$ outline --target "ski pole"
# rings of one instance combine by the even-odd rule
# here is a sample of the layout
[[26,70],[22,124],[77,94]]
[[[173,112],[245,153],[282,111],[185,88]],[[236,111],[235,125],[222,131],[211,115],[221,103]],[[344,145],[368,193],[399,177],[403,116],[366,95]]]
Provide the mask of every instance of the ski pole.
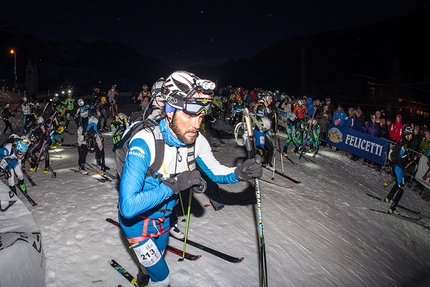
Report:
[[[261,196],[260,191],[259,182],[258,178],[254,178],[254,184],[256,199],[258,215],[259,230],[260,264],[260,287],[268,287],[267,266],[266,255],[264,234],[263,231],[263,223],[261,201]],[[242,112],[245,118],[248,135],[246,142],[246,146],[248,153],[248,158],[255,158],[255,141],[253,133],[251,118],[249,112],[246,107]]]
[[186,223],[184,241],[184,246],[183,250],[182,257],[177,260],[179,261],[183,261],[185,257],[186,251],[186,247],[188,235],[189,229],[190,214],[192,199],[193,194],[193,190],[194,189],[190,188],[189,199],[188,203],[188,207],[186,219]]
[[274,180],[275,178],[274,176],[276,168],[276,149],[275,147],[274,153],[272,157],[273,167],[272,174],[272,178],[270,179]]
[[[396,176],[392,177],[388,182],[384,182],[383,186],[386,187],[387,187],[393,182],[396,180]],[[404,170],[405,169],[408,168],[414,161],[414,160],[410,162],[405,166]]]
[[283,174],[284,172],[284,170],[283,157],[281,149],[282,149],[279,135],[279,131],[276,135],[276,139],[278,147],[279,147],[278,151],[280,155],[281,169]]

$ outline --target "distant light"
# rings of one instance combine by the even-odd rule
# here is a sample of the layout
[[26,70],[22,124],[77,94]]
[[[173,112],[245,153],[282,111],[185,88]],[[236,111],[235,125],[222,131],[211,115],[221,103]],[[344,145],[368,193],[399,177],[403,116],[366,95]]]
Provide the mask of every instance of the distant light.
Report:
[[199,12],[202,14],[205,12],[201,11]]

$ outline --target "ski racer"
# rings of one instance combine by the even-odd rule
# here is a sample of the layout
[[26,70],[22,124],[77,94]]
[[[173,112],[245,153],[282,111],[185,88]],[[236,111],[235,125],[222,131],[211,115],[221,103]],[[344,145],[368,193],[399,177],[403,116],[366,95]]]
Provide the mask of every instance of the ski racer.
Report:
[[262,97],[254,107],[253,112],[257,118],[253,118],[254,123],[257,127],[254,131],[255,141],[256,147],[258,151],[264,162],[268,168],[273,168],[272,161],[274,151],[274,147],[273,142],[269,133],[272,127],[272,119],[274,114],[271,106],[273,99],[271,93],[265,93]]
[[288,158],[288,148],[290,143],[292,142],[294,146],[294,150],[293,148],[292,151],[297,154],[299,150],[299,148],[303,143],[303,136],[305,128],[303,121],[294,121],[292,125],[287,127],[287,136],[285,144],[283,150],[283,155]]
[[23,102],[21,106],[22,110],[23,118],[23,123],[21,131],[21,134],[24,134],[24,127],[26,123],[27,119],[27,118],[31,116],[33,112],[34,105],[33,103],[28,101],[27,97],[23,97],[22,100]]
[[63,117],[64,116],[66,120],[65,125],[65,129],[67,132],[69,124],[69,123],[72,118],[75,122],[77,127],[78,125],[79,127],[78,122],[76,116],[75,117],[76,111],[75,100],[72,95],[71,91],[69,91],[67,97],[63,102],[64,108],[61,112],[61,116]]
[[149,90],[147,85],[146,84],[142,86],[142,90],[139,94],[137,98],[140,102],[140,106],[139,104],[141,110],[145,110],[145,109],[148,105],[151,98],[151,93]]
[[240,118],[242,114],[241,111],[245,106],[244,105],[244,92],[243,88],[240,87],[235,89],[235,94],[233,98],[233,109],[229,122],[229,124],[233,126]]
[[[126,154],[119,187],[119,219],[120,225],[139,261],[145,270],[140,269],[138,276],[138,282],[140,286],[164,287],[170,284],[169,268],[163,255],[169,238],[170,216],[177,202],[179,192],[192,188],[196,192],[205,192],[206,185],[201,176],[200,172],[195,169],[196,163],[215,182],[226,184],[249,180],[255,177],[262,177],[262,168],[258,159],[248,159],[236,168],[223,166],[214,157],[210,146],[205,137],[198,133],[199,127],[204,116],[211,107],[212,96],[215,86],[213,82],[201,79],[187,71],[176,71],[167,78],[163,85],[163,93],[166,99],[165,112],[162,117],[153,128],[145,128],[136,133],[129,142],[127,155]],[[164,152],[161,167],[156,170],[149,169],[155,159],[155,133],[162,137]]]
[[26,193],[27,189],[24,181],[24,177],[21,165],[21,161],[25,156],[28,150],[28,140],[22,139],[16,135],[11,135],[7,141],[3,145],[0,149],[0,168],[5,174],[8,181],[9,186],[10,190],[16,194],[15,177],[17,178],[18,182],[18,186],[22,192]]
[[[2,110],[0,114],[5,124],[5,127],[3,131],[3,134],[7,134],[6,133],[9,128],[12,134],[13,133],[13,129],[10,121],[9,118],[14,116],[10,107],[10,105],[8,102]],[[25,123],[23,126],[22,130],[24,130]]]
[[412,139],[413,135],[413,128],[409,126],[406,126],[403,132],[403,136],[394,146],[390,156],[392,161],[395,166],[394,168],[394,172],[396,179],[394,185],[384,201],[392,203],[387,213],[395,214],[399,214],[396,208],[403,194],[404,190],[404,180],[403,175],[405,167],[410,160],[410,155],[408,151],[408,142]]
[[308,126],[312,129],[311,130],[309,133],[309,145],[310,147],[308,151],[310,153],[314,152],[314,156],[318,153],[319,149],[320,141],[320,127],[317,120],[313,120],[312,125],[310,119],[308,122]]
[[83,99],[81,98],[82,99],[78,99],[78,105],[79,107],[76,112],[76,115],[75,115],[78,120],[79,124],[79,126],[82,126],[85,131],[88,124],[89,114],[90,109],[93,109],[93,107],[85,104]]
[[43,154],[45,160],[45,164],[44,173],[48,173],[50,164],[49,147],[52,143],[49,134],[47,131],[48,127],[45,122],[42,116],[39,116],[30,129],[28,133],[28,136],[31,142],[31,145],[28,152],[28,160],[30,164],[30,171],[36,171],[39,167],[39,160]]
[[84,175],[88,174],[85,168],[86,158],[88,153],[95,153],[95,156],[97,164],[103,172],[110,169],[105,164],[104,138],[99,132],[97,126],[98,121],[96,117],[90,116],[85,131],[83,126],[80,126],[77,131],[78,157],[78,161],[79,171]]
[[117,115],[118,111],[117,98],[118,94],[119,94],[116,89],[116,85],[112,85],[111,87],[112,88],[108,90],[107,95],[108,100],[110,107],[109,109],[112,116]]

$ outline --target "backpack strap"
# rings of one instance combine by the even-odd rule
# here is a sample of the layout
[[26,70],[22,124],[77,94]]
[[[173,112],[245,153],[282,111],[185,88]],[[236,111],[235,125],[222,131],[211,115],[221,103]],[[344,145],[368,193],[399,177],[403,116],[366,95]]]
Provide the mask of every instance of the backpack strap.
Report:
[[188,147],[187,156],[187,161],[189,170],[191,171],[196,169],[195,151],[195,144],[194,144],[186,146]]
[[153,129],[151,130],[155,140],[155,156],[154,161],[150,166],[147,171],[147,175],[155,176],[155,173],[161,168],[164,158],[164,156],[156,156],[159,155],[164,155],[164,140],[161,133],[159,126],[158,125]]

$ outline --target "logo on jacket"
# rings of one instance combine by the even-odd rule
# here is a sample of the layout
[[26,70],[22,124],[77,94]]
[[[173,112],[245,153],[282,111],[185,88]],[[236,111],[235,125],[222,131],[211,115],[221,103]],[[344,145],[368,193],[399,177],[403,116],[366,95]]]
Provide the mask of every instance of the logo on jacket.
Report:
[[137,156],[143,158],[144,158],[145,154],[144,150],[140,147],[135,146],[131,148],[130,149],[128,153],[130,155]]

